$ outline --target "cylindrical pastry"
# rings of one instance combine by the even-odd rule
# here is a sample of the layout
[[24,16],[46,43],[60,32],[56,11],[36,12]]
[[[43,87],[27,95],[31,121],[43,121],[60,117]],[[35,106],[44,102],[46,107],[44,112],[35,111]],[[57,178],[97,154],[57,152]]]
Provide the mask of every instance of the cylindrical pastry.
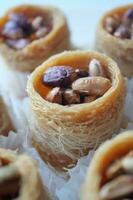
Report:
[[54,54],[70,48],[69,33],[67,23],[65,17],[61,11],[53,7],[38,6],[26,5],[22,5],[11,9],[0,19],[0,45],[1,63],[3,62],[11,69],[22,71],[33,71],[35,67],[36,67],[49,57]]
[[0,135],[8,136],[9,131],[13,131],[14,130],[14,126],[9,115],[7,108],[4,102],[2,97],[0,95]]
[[4,149],[0,149],[0,199],[10,199],[27,200],[31,200],[29,199],[36,200],[50,200],[50,198],[46,189],[44,188],[43,187],[35,161],[28,156],[26,155],[18,155],[14,152],[9,150]]
[[[31,111],[29,118],[29,122],[31,130],[33,143],[43,159],[58,170],[64,170],[72,167],[80,157],[87,154],[89,150],[96,147],[105,140],[111,137],[113,133],[119,130],[123,112],[123,106],[125,94],[125,85],[124,80],[116,63],[111,59],[106,56],[96,52],[82,51],[65,51],[63,53],[53,56],[36,69],[29,78],[27,88],[30,99]],[[71,103],[62,105],[58,103],[48,101],[47,98],[51,100],[49,93],[52,95],[60,90],[57,86],[53,91],[51,87],[43,83],[43,75],[46,74],[56,82],[51,82],[53,85],[63,83],[63,75],[66,74],[66,82],[71,79],[75,79],[75,71],[85,78],[78,79],[72,84],[73,90],[69,88],[72,86],[70,84],[66,94],[71,94],[67,92],[70,91],[76,95],[75,102],[71,101]],[[97,98],[94,96],[88,96],[89,98],[88,103],[86,103],[86,96],[84,102],[80,101],[78,91],[72,91],[75,90],[80,90],[87,88],[91,94],[94,92],[99,93],[99,87],[101,79],[110,84],[110,88],[103,94]],[[93,68],[94,61],[97,65],[98,60],[102,65],[107,78],[91,77],[93,70],[87,78],[85,74],[89,64]],[[60,101],[60,93],[53,99]],[[67,77],[67,76],[72,71],[71,77]],[[72,100],[74,99],[69,98],[65,101]],[[60,81],[58,75],[62,76]],[[82,100],[84,93],[80,97]],[[65,86],[64,84],[62,89],[63,91]],[[83,80],[84,84],[80,84]],[[53,72],[49,71],[53,69]],[[93,82],[89,81],[93,79]],[[65,99],[64,95],[63,99]]]
[[82,189],[82,200],[87,200],[85,199],[94,200],[108,200],[123,199],[121,200],[128,199],[128,200],[132,199],[133,191],[133,131],[129,131],[122,133],[114,138],[105,142],[106,143],[102,144],[96,152],[94,156],[88,169],[88,170],[85,182]]
[[120,68],[122,72],[125,76],[132,76],[133,74],[133,29],[132,25],[133,17],[133,4],[129,5],[116,8],[104,14],[99,22],[96,33],[96,39],[95,46],[97,50],[106,54],[115,60]]

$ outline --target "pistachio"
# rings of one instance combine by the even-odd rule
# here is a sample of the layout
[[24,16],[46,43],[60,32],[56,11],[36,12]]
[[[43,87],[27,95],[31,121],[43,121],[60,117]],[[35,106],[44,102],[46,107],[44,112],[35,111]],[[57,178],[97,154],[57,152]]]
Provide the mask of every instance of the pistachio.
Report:
[[101,96],[111,87],[111,83],[109,79],[102,77],[84,77],[86,78],[81,78],[76,80],[76,81],[73,82],[72,87],[73,90],[78,92],[82,94],[92,95],[97,96]]
[[76,104],[80,103],[80,95],[76,93],[71,89],[66,89],[63,93],[63,104],[66,105],[72,104]]
[[84,103],[89,103],[97,99],[97,97],[95,96],[85,96],[84,99]]
[[47,95],[46,98],[47,101],[54,103],[62,104],[62,93],[60,88],[58,87],[53,88]]
[[92,76],[100,76],[105,77],[105,74],[102,66],[98,60],[94,59],[90,61],[89,66],[89,75]]
[[123,175],[107,183],[101,188],[100,195],[100,199],[105,200],[111,200],[119,198],[126,197],[130,194],[133,193],[133,176],[125,175]]

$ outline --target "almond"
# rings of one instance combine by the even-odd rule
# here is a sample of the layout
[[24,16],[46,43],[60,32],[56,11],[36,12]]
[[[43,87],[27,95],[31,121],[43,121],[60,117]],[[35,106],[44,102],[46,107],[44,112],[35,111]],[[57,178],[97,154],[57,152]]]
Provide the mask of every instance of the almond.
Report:
[[111,87],[111,83],[109,79],[102,77],[84,77],[86,78],[81,78],[76,80],[76,81],[73,82],[72,87],[73,90],[78,92],[82,94],[92,95],[97,96],[101,96]]
[[90,61],[92,62],[89,63],[89,75],[92,76],[100,76],[105,77],[105,74],[102,66],[98,60],[94,59]]

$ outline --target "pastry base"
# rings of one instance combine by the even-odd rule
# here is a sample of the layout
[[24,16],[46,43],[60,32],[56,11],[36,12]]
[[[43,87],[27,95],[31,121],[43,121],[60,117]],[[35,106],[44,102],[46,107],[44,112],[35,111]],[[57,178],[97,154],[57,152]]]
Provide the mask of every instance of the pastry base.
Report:
[[[88,199],[91,200],[100,200],[99,193],[101,181],[103,177],[106,170],[111,163],[118,158],[119,158],[125,155],[131,150],[133,150],[133,131],[127,131],[124,133],[122,133],[117,136],[111,140],[106,141],[105,143],[100,146],[100,147],[96,152],[88,169],[88,170],[85,182],[83,186],[82,191],[81,199],[84,200]],[[94,184],[89,184],[92,183]]]
[[117,8],[112,10],[108,12],[104,15],[103,16],[99,22],[98,27],[97,25],[96,37],[95,46],[96,50],[100,51],[100,52],[104,53],[114,59],[117,63],[120,69],[124,76],[131,77],[133,76],[133,40],[125,39],[120,39],[115,37],[107,32],[104,27],[104,22],[107,17],[112,15],[115,13],[121,14],[121,13],[125,11],[129,8],[133,8],[133,4],[129,5]]
[[0,97],[0,135],[8,136],[9,132],[10,131],[14,131],[15,129],[10,117],[7,111],[6,105],[5,104],[1,96]]
[[28,156],[26,155],[22,155],[18,156],[15,152],[8,150],[4,149],[0,149],[0,159],[2,159],[6,162],[10,164],[14,165],[14,166],[20,175],[20,180],[21,180],[20,184],[20,188],[19,195],[17,198],[17,199],[26,200],[49,200],[51,199],[46,188],[44,187],[43,187],[39,174],[37,167],[36,162]]
[[[28,83],[28,91],[30,98],[31,112],[29,120],[29,123],[34,144],[37,149],[40,153],[42,158],[47,162],[57,169],[60,166],[60,170],[62,170],[69,167],[66,164],[69,160],[73,162],[68,164],[70,165],[74,163],[82,156],[86,155],[88,151],[98,147],[101,143],[107,139],[112,137],[112,133],[113,134],[119,131],[121,122],[123,115],[123,107],[125,95],[125,83],[119,69],[114,61],[107,57],[101,54],[95,52],[81,51],[66,51],[66,52],[56,55],[52,57],[36,69],[29,78]],[[95,58],[101,61],[105,67],[111,79],[112,83],[112,87],[101,97],[91,103],[79,104],[71,106],[64,106],[57,104],[51,103],[45,100],[45,96],[48,92],[48,88],[40,84],[41,77],[44,72],[48,67],[58,65],[64,65],[62,64],[78,67],[84,67],[88,65],[89,59]],[[60,165],[61,161],[62,163],[62,156],[63,154],[63,163]],[[64,161],[65,157],[67,161]]]
[[8,11],[3,18],[10,12],[21,12],[25,10],[25,12],[36,12],[46,13],[49,17],[51,21],[52,18],[52,28],[50,32],[44,37],[37,40],[32,41],[31,43],[24,48],[19,50],[15,50],[7,45],[3,42],[0,42],[0,53],[4,60],[8,68],[13,69],[20,71],[30,72],[34,70],[35,68],[52,55],[64,51],[62,50],[67,50],[71,48],[70,40],[69,36],[69,32],[66,20],[64,14],[59,10],[53,7],[43,7],[27,5],[23,5],[14,8]]

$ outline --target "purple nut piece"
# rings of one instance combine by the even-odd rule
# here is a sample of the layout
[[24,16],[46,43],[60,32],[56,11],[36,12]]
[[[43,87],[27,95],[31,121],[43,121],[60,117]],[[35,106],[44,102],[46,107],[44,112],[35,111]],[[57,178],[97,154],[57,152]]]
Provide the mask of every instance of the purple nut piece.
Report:
[[11,13],[9,17],[10,21],[14,22],[16,25],[18,27],[22,29],[25,36],[29,35],[34,31],[32,25],[29,20],[23,13],[18,13],[20,14],[16,13]]
[[50,67],[43,75],[42,80],[44,84],[54,87],[68,87],[73,81],[77,79],[77,74],[73,68],[69,66],[52,66],[54,67]]
[[22,39],[14,40],[8,39],[6,42],[9,47],[16,49],[21,49],[25,47],[29,44],[29,40],[27,39]]
[[129,28],[122,25],[117,28],[119,29],[116,29],[115,33],[114,31],[114,36],[120,38],[125,39],[129,39],[131,36],[131,32]]
[[9,38],[14,39],[22,38],[24,36],[23,31],[20,27],[17,26],[15,22],[11,21],[10,21],[6,23],[3,29],[2,33],[5,37]]
[[132,20],[133,22],[133,8],[129,9],[128,9],[123,16],[124,19]]

